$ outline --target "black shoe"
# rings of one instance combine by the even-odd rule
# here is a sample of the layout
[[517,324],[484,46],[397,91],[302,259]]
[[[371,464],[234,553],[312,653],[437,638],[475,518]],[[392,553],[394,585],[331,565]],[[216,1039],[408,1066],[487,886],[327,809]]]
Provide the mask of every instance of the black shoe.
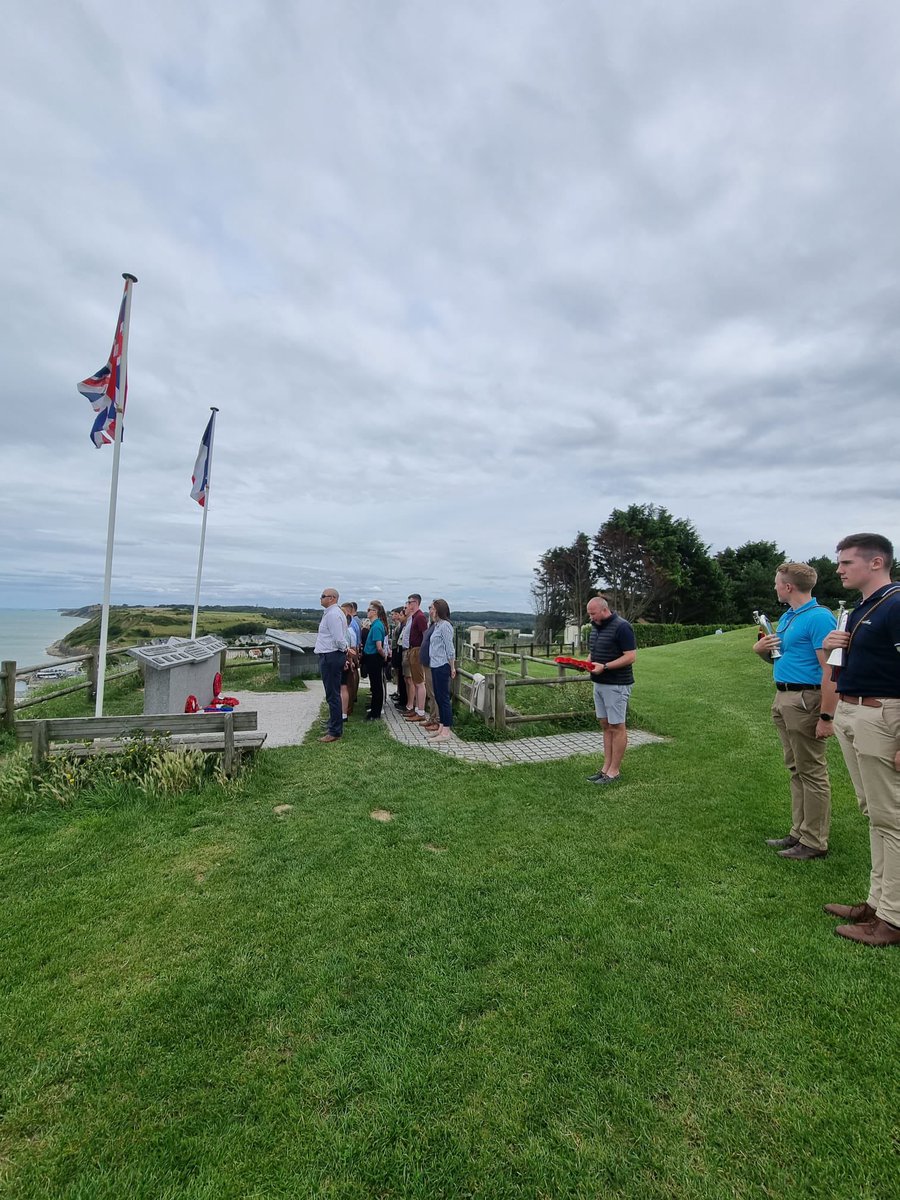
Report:
[[604,774],[602,774],[597,778],[591,781],[597,785],[605,785],[618,783],[621,777],[619,776],[612,777]]
[[600,771],[588,777],[587,776],[587,781],[593,783],[597,783],[606,778],[605,773]]
[[799,839],[789,835],[782,838],[765,839],[765,845],[779,850],[791,848],[799,844]]

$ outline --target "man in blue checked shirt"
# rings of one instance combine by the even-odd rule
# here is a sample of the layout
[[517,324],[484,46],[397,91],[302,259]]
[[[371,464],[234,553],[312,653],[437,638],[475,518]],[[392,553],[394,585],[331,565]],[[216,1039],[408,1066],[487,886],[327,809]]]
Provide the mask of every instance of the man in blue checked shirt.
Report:
[[[778,850],[781,857],[801,861],[822,857],[827,853],[831,810],[831,795],[826,756],[827,740],[833,733],[833,717],[838,701],[823,642],[836,626],[834,615],[811,596],[818,577],[815,569],[805,563],[783,562],[777,569],[774,588],[779,601],[788,606],[773,635],[763,636],[753,648],[762,659],[773,662],[776,691],[772,707],[772,718],[782,743],[785,765],[790,773],[792,826],[786,837],[767,839],[766,844]],[[780,649],[781,657],[771,658],[774,649]]]
[[321,595],[321,602],[324,610],[317,635],[314,651],[319,657],[319,666],[329,710],[329,720],[326,733],[318,741],[329,743],[337,740],[343,735],[343,725],[341,699],[341,677],[348,647],[348,625],[342,609],[338,607],[339,593],[333,588],[326,588]]

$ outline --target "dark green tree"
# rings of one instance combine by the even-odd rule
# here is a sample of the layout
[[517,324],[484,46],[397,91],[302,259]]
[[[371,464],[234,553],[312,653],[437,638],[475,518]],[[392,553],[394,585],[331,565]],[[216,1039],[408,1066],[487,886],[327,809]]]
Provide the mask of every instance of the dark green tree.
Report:
[[751,622],[753,610],[775,611],[774,580],[776,569],[787,557],[774,541],[750,541],[735,549],[728,547],[715,557],[728,582],[729,596],[728,619],[735,622]]
[[645,615],[652,620],[666,622],[705,623],[724,620],[727,614],[728,590],[725,576],[689,520],[675,517],[663,507],[651,504],[635,505],[623,510],[615,509],[593,539],[594,563],[598,575],[614,593],[616,605],[628,603],[634,615]]
[[818,580],[813,593],[820,604],[833,610],[838,607],[838,603],[842,600],[852,605],[858,602],[860,596],[857,591],[845,589],[837,575],[835,558],[825,555],[809,559],[809,564],[817,571]]
[[[586,604],[595,591],[589,540],[585,533],[579,531],[571,545],[553,547],[544,553],[536,570],[532,592],[540,635],[545,636],[547,632],[559,630],[570,620],[580,627]],[[547,619],[542,621],[542,611]]]

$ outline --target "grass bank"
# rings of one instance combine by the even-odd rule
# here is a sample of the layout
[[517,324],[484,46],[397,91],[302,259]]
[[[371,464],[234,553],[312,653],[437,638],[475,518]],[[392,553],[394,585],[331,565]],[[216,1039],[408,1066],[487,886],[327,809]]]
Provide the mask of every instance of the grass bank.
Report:
[[356,713],[342,742],[265,752],[254,772],[231,793],[214,786],[157,804],[123,788],[80,798],[75,806],[0,813],[3,908],[0,1193],[18,1198],[447,1197],[801,1198],[888,1200],[897,1194],[897,956],[834,939],[822,902],[863,897],[868,841],[835,746],[833,851],[824,861],[788,863],[763,847],[763,837],[786,832],[787,786],[767,708],[772,685],[741,633],[640,652],[633,721],[672,740],[628,753],[624,783],[601,790],[584,783],[591,759],[494,769],[400,747]]

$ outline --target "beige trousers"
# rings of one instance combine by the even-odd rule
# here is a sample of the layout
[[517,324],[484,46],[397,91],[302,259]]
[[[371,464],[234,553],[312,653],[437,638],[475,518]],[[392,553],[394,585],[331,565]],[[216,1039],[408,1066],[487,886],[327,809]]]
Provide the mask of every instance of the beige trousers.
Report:
[[868,902],[882,919],[900,927],[900,773],[894,769],[894,756],[900,747],[900,699],[886,699],[877,707],[858,706],[840,700],[835,715],[835,728],[861,810],[868,817],[870,829],[871,872]]
[[803,844],[817,850],[827,850],[831,811],[831,794],[827,766],[827,740],[814,737],[820,709],[821,692],[816,690],[776,692],[772,707],[772,718],[782,743],[785,765],[790,773],[792,820],[790,834]]
[[438,708],[433,688],[431,667],[425,666],[424,670],[426,694],[426,713],[430,720],[439,722],[439,717]]

